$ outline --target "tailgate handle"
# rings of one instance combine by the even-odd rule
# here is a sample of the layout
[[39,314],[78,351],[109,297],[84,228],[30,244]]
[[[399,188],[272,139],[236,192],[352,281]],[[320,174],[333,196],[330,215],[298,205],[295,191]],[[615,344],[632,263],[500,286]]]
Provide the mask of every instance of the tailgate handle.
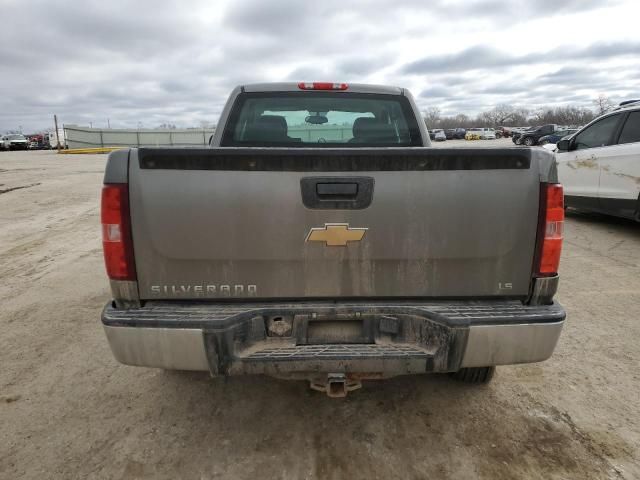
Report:
[[353,197],[357,195],[358,191],[358,183],[316,183],[316,191],[318,195],[323,196],[330,196]]
[[310,209],[340,209],[344,210],[351,209],[363,209],[368,207],[372,202],[374,186],[374,179],[371,177],[304,177],[300,179],[301,192],[303,204]]

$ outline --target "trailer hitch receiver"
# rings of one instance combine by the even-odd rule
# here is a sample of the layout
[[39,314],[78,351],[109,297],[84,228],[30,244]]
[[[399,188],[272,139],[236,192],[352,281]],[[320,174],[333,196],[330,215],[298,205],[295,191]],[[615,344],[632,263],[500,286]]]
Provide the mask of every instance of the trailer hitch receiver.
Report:
[[344,373],[330,373],[323,379],[314,379],[310,381],[310,387],[314,390],[326,393],[328,397],[335,398],[342,398],[347,396],[348,392],[361,388],[363,384],[358,380],[348,379]]

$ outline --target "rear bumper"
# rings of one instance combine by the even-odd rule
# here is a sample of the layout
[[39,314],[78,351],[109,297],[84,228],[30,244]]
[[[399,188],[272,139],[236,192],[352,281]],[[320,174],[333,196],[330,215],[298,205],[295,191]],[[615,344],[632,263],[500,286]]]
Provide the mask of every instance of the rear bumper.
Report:
[[103,311],[101,319],[115,359],[125,364],[169,369],[210,371],[213,375],[266,374],[280,376],[304,374],[341,372],[383,377],[405,374],[455,371],[461,368],[536,362],[546,360],[553,353],[564,323],[565,313],[560,305],[524,306],[517,302],[477,302],[411,303],[407,302],[345,303],[329,302],[282,304],[149,303],[140,309],[120,310],[108,304]]

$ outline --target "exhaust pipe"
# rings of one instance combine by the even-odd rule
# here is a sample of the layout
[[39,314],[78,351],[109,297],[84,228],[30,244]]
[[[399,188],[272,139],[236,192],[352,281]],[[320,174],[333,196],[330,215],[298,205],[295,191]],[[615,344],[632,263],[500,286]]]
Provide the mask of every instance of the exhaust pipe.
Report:
[[324,380],[315,379],[310,381],[310,388],[314,390],[326,393],[329,398],[343,398],[347,396],[348,392],[361,388],[363,384],[358,380],[354,380],[348,379],[344,373],[329,373]]

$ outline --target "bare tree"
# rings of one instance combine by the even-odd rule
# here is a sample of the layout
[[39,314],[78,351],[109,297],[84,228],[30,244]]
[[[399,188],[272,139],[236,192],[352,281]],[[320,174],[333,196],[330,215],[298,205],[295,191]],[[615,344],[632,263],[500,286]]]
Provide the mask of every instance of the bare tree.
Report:
[[440,109],[436,107],[431,107],[424,112],[423,113],[425,122],[428,128],[432,129],[438,126],[440,121]]
[[577,126],[586,124],[594,118],[594,113],[587,108],[574,106],[564,106],[560,107],[544,107],[536,111],[531,118],[534,124],[538,125],[547,124],[553,124]]
[[553,117],[553,109],[550,107],[542,107],[532,113],[531,119],[535,125],[539,125],[549,123],[554,123],[549,120]]
[[554,124],[570,126],[577,126],[584,125],[594,118],[594,112],[588,108],[572,105],[557,107],[547,106],[531,111],[525,108],[502,104],[498,105],[487,111],[483,112],[472,118],[464,114],[460,114],[448,116],[442,116],[438,108],[432,108],[427,111],[423,112],[427,126],[431,129],[436,128],[441,128],[445,129],[461,127],[465,128],[476,127],[519,126],[533,126],[547,124]]
[[516,113],[516,109],[513,106],[505,104],[499,104],[490,110],[482,113],[481,116],[484,121],[483,123],[487,123],[492,126],[500,126],[511,122]]
[[511,123],[511,126],[521,126],[527,124],[530,115],[530,111],[526,108],[520,107],[515,110]]
[[470,123],[470,118],[465,114],[459,114],[454,117],[455,123],[459,126],[468,126]]
[[595,107],[596,115],[601,115],[611,110],[615,105],[606,95],[601,94],[592,102]]

